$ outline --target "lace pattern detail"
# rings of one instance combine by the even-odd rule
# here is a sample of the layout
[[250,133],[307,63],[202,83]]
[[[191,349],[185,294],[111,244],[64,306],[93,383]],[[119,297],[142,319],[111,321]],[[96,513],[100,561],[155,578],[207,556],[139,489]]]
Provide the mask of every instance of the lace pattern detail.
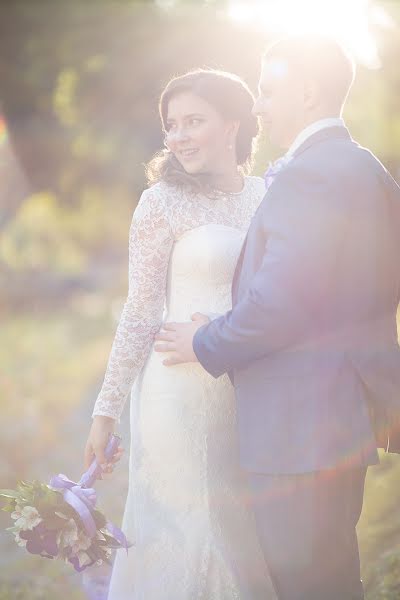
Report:
[[188,231],[209,224],[219,224],[246,231],[255,212],[265,193],[264,181],[260,178],[247,176],[242,192],[223,195],[215,199],[210,199],[203,195],[180,190],[163,182],[158,183],[143,192],[133,216],[129,233],[129,284],[128,295],[122,311],[111,350],[102,387],[95,403],[92,415],[104,415],[115,419],[118,423],[129,392],[148,356],[156,334],[161,327],[167,294],[169,260],[174,244]]

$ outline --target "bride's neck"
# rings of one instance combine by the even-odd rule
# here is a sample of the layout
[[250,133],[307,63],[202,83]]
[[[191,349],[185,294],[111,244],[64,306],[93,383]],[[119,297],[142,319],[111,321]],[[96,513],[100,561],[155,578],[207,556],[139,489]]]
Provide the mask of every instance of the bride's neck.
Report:
[[218,190],[226,192],[240,192],[243,188],[243,177],[238,171],[236,166],[233,168],[222,172],[216,173],[212,173],[211,176],[212,185]]

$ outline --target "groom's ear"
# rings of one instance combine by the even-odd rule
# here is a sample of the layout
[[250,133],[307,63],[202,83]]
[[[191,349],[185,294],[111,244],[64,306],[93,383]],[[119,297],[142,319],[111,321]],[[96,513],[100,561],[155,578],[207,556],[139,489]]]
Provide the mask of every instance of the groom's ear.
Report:
[[311,110],[315,109],[320,103],[321,98],[320,97],[320,90],[318,85],[316,81],[311,79],[309,79],[304,82],[304,105],[306,109]]

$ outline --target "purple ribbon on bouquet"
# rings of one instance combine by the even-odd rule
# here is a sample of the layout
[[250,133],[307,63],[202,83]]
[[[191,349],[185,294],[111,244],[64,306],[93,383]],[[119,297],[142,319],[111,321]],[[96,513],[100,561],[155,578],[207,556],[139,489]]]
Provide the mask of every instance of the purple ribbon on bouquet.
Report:
[[[69,479],[63,474],[53,476],[50,480],[49,485],[62,491],[65,501],[78,513],[87,533],[90,538],[94,537],[97,529],[92,513],[95,508],[97,498],[95,490],[91,486],[98,477],[102,470],[96,459],[94,459],[89,468],[82,476],[78,483]],[[126,550],[128,555],[128,548],[132,546],[128,541],[121,529],[116,526],[107,520],[106,527],[110,532]],[[107,460],[111,459],[118,447],[121,438],[115,434],[111,434],[110,438],[105,449],[105,456]]]
[[96,491],[92,488],[83,488],[77,483],[69,479],[64,474],[60,474],[51,478],[49,485],[62,491],[65,500],[79,515],[89,537],[93,537],[95,535],[97,528],[92,513],[96,504]]

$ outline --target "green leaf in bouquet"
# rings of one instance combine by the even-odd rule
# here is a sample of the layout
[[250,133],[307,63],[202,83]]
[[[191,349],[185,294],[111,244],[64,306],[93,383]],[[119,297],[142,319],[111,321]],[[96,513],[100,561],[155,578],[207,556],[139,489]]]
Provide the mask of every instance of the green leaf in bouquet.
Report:
[[18,487],[25,493],[30,492],[34,489],[34,483],[32,482],[26,482],[22,480],[21,479],[18,483]]
[[121,547],[121,543],[113,537],[102,530],[101,532],[105,538],[104,543],[101,539],[97,542],[101,545],[104,545],[113,548],[119,548]]
[[16,504],[15,500],[11,499],[8,504],[5,505],[5,506],[0,509],[6,512],[10,512],[10,513],[15,511],[15,504]]
[[40,484],[39,482],[35,482],[32,493],[33,493],[33,500],[40,513],[39,504],[42,508],[42,510],[46,510],[47,506],[53,508],[58,502],[58,498],[56,492],[50,489],[44,484]]
[[51,488],[46,488],[44,491],[44,496],[45,498],[50,500],[55,504],[59,504],[63,502],[64,502],[63,494],[60,492],[55,491],[50,489]]
[[19,499],[20,497],[20,492],[16,490],[8,489],[0,489],[0,497],[12,498]]
[[43,518],[46,528],[50,530],[58,530],[63,528],[66,522],[66,520],[54,514],[46,514]]
[[52,502],[40,501],[44,504],[41,504],[41,510],[40,512],[43,518],[59,513],[63,514],[67,520],[71,518],[76,518],[77,513],[74,508],[69,505],[63,498],[62,494],[60,494],[60,499],[56,498],[56,502]]
[[[96,550],[98,557],[107,562],[108,562],[107,552],[107,548],[102,546],[100,546],[98,545],[98,541],[95,542],[96,546]],[[92,543],[91,550],[93,546],[93,544]]]
[[96,528],[99,529],[106,527],[107,520],[106,519],[102,513],[98,510],[93,510],[92,515],[96,525]]
[[94,560],[103,559],[103,555],[104,553],[100,550],[93,544],[85,551],[87,553],[91,560]]
[[13,525],[15,526],[11,526],[7,528],[5,528],[5,531],[15,532],[19,532],[21,529],[20,527]]
[[112,566],[112,564],[113,564],[111,560],[104,551],[103,551],[99,557],[103,561],[109,565]]
[[33,490],[31,486],[27,485],[21,485],[21,482],[19,482],[18,487],[20,499],[25,502],[30,503],[33,501]]
[[108,547],[114,549],[118,549],[122,547],[121,543],[118,541],[114,539],[112,542],[109,542]]
[[56,509],[59,506],[53,502],[49,499],[35,498],[34,500],[34,504],[38,511],[44,519],[46,516],[50,516],[54,514]]

